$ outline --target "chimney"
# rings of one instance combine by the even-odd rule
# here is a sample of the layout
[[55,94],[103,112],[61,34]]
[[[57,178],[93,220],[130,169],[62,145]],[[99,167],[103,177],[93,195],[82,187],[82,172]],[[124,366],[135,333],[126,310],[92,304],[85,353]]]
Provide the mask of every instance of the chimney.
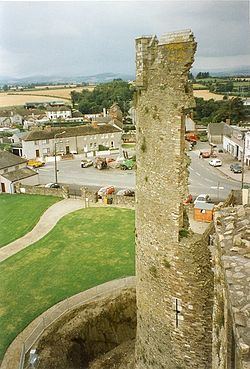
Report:
[[97,128],[98,124],[97,126],[97,122],[93,120],[92,122],[92,126],[93,128]]
[[103,117],[106,117],[107,115],[107,113],[106,108],[103,108]]
[[226,124],[229,125],[231,124],[231,122],[230,118],[227,118],[226,120]]

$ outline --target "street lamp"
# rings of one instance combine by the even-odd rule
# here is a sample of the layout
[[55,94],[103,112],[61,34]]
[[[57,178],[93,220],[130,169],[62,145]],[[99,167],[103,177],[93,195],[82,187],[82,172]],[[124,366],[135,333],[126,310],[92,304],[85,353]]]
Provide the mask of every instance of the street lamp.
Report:
[[246,136],[245,132],[242,132],[243,147],[242,152],[242,169],[241,184],[241,189],[245,188],[244,187],[244,178],[245,156],[245,146]]
[[58,180],[57,175],[58,172],[57,167],[57,161],[56,157],[57,155],[56,140],[57,136],[61,135],[65,133],[65,131],[63,131],[63,132],[55,134],[54,137],[54,147],[55,163],[55,183],[57,183],[57,178]]

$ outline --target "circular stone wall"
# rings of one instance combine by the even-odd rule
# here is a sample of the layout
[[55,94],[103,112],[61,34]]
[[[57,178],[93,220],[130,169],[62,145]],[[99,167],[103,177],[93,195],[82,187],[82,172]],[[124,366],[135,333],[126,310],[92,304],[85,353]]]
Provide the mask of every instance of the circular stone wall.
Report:
[[[65,314],[60,318],[49,328],[48,328],[40,339],[36,346],[39,357],[38,369],[83,369],[116,368],[120,367],[119,361],[123,363],[126,356],[133,356],[134,344],[134,340],[136,332],[136,312],[135,289],[126,289],[121,292],[113,294],[109,297],[98,299],[93,302],[84,305]],[[128,357],[124,362],[129,362]]]

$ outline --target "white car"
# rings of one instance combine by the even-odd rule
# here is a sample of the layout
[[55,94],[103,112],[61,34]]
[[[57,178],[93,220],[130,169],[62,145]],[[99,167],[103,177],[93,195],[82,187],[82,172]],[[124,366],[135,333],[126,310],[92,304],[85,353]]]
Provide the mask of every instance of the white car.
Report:
[[201,194],[198,196],[197,197],[194,202],[194,206],[197,202],[200,202],[211,203],[211,199],[209,195],[207,194]]
[[216,167],[222,166],[222,161],[218,159],[211,159],[213,160],[209,161],[209,165]]

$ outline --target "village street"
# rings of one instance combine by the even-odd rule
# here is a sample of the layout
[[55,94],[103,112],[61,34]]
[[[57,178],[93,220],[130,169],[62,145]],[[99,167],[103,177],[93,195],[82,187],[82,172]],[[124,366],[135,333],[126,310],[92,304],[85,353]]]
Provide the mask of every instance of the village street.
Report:
[[[71,193],[79,194],[80,187],[85,186],[92,188],[99,188],[103,186],[113,185],[116,189],[129,188],[135,188],[135,171],[131,170],[123,171],[119,169],[98,170],[92,167],[86,168],[81,168],[79,158],[74,160],[60,161],[58,164],[58,182],[61,184],[68,184],[70,187]],[[221,172],[219,168],[213,168],[208,163],[210,159],[199,159],[199,148],[188,153],[191,159],[191,164],[189,168],[190,177],[189,178],[189,188],[190,192],[194,197],[202,193],[208,193],[215,202],[220,201],[225,199],[229,193],[231,189],[239,189],[241,186],[241,174],[233,175],[239,180],[234,180],[227,175]],[[51,162],[39,169],[40,184],[44,184],[55,181],[54,164],[55,163]]]

